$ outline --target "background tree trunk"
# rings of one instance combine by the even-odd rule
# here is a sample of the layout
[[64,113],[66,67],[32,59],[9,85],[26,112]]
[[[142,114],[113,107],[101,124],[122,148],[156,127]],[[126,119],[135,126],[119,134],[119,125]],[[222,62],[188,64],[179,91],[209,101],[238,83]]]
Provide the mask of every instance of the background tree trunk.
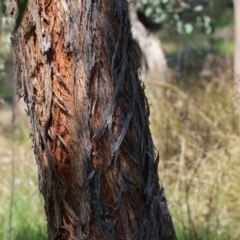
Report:
[[235,83],[236,99],[236,104],[238,109],[239,117],[240,115],[240,1],[238,0],[234,0],[234,9],[235,27],[235,45],[234,64],[234,79]]
[[176,239],[172,222],[164,196],[163,190],[158,184],[157,163],[148,122],[149,111],[144,92],[138,77],[138,62],[136,58],[135,47],[131,34],[127,2],[123,0],[107,0],[99,1],[81,0],[60,1],[30,0],[21,27],[12,39],[14,55],[14,74],[18,88],[18,94],[25,99],[31,124],[34,147],[39,176],[39,187],[45,201],[45,209],[47,217],[49,239],[145,239]]
[[137,42],[141,52],[143,73],[149,78],[154,78],[158,80],[166,81],[167,65],[166,57],[165,56],[160,40],[149,31],[148,31],[138,18],[136,10],[132,1],[129,5],[130,9],[130,16],[132,27],[133,37]]

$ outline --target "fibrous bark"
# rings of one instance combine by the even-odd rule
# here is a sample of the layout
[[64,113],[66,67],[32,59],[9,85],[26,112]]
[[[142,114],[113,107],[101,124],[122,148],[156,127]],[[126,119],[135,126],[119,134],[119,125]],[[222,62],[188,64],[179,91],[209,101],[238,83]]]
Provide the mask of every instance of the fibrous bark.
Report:
[[127,2],[123,0],[104,0],[100,1],[80,0],[30,0],[21,27],[12,39],[14,55],[14,74],[18,88],[19,97],[23,96],[27,104],[39,176],[39,187],[45,201],[45,210],[47,217],[49,239],[152,239],[176,239],[172,222],[164,196],[163,190],[158,183],[157,167],[158,163],[149,129],[149,111],[143,88],[138,78],[138,63],[135,51],[135,46],[131,33]]

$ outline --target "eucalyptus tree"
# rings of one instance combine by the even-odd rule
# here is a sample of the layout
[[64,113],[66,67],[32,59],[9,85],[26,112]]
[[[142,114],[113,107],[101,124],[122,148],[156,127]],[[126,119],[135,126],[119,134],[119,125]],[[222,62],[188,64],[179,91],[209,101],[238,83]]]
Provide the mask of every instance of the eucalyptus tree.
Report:
[[[139,65],[136,52],[136,45],[132,39],[127,0],[104,0],[100,1],[84,0],[79,1],[75,0],[29,0],[22,20],[12,39],[14,62],[14,77],[16,81],[19,96],[24,98],[31,126],[34,151],[38,169],[39,189],[44,198],[48,229],[48,239],[145,239],[153,240],[164,239],[176,239],[175,233],[163,190],[160,186],[157,172],[158,162],[149,128],[149,109],[143,86],[138,77]],[[11,14],[18,17],[18,7],[13,0]]]

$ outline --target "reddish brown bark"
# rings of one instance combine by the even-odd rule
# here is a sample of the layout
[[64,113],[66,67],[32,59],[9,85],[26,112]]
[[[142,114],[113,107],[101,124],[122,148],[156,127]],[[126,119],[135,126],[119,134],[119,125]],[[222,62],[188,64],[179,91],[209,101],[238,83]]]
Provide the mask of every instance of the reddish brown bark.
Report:
[[55,239],[156,239],[176,239],[172,222],[163,193],[163,189],[159,187],[157,172],[157,162],[149,128],[147,103],[142,86],[138,78],[138,62],[136,58],[135,45],[132,39],[128,11],[128,3],[124,0],[80,1],[74,0],[64,1],[30,0],[20,29],[12,39],[14,54],[14,72],[19,95],[24,97],[27,104],[29,117],[31,124],[35,155],[38,167],[40,191],[44,197],[48,226],[48,239]]

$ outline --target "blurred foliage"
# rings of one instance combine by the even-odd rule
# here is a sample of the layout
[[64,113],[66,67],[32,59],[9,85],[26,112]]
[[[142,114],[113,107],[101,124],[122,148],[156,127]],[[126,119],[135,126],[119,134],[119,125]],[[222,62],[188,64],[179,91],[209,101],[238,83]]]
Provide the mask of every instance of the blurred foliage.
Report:
[[7,7],[6,2],[5,0],[1,0],[0,3],[0,15],[1,17],[6,15],[7,11]]
[[0,20],[1,24],[0,27],[0,31],[2,28],[2,24],[3,18],[9,16],[9,15],[15,19],[16,19],[15,21],[14,32],[18,29],[20,25],[24,15],[28,2],[28,0],[21,0],[15,1],[13,0],[8,2],[7,0],[0,0]]
[[[0,53],[0,99],[4,99],[9,101],[12,99],[12,95],[13,90],[12,85],[12,60],[10,44],[10,38],[11,34],[17,30],[21,23],[27,4],[28,0],[23,0],[17,1],[19,5],[18,8],[15,4],[15,1],[0,0],[0,46],[1,44]],[[10,15],[15,18],[13,20]]]
[[220,17],[214,13],[221,7],[225,7],[231,5],[232,0],[227,1],[199,0],[187,0],[183,1],[171,0],[136,0],[135,5],[138,12],[145,20],[149,24],[151,24],[156,27],[167,26],[167,27],[172,26],[180,34],[191,34],[195,30],[203,32],[206,34],[211,34],[214,30],[214,25],[215,17]]
[[0,51],[0,99],[11,100],[12,96],[12,64],[10,44],[10,29],[8,25],[7,19],[5,18],[2,25],[3,26],[1,35],[0,36],[0,46],[1,44]]

